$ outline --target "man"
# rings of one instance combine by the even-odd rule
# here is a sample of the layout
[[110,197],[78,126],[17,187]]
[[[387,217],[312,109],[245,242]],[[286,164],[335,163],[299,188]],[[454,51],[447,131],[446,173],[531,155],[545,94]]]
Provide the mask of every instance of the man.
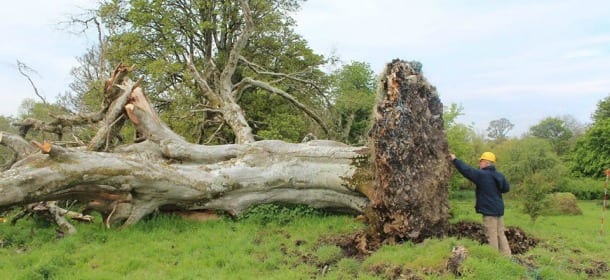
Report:
[[511,252],[504,230],[503,216],[504,214],[504,204],[502,194],[509,191],[509,185],[502,173],[497,172],[495,166],[496,158],[494,154],[490,152],[484,152],[481,156],[479,162],[479,169],[473,168],[457,158],[454,154],[450,154],[450,157],[457,170],[465,177],[471,181],[476,185],[476,201],[475,208],[476,212],[483,215],[483,223],[486,235],[490,245],[500,251],[503,255],[510,256]]

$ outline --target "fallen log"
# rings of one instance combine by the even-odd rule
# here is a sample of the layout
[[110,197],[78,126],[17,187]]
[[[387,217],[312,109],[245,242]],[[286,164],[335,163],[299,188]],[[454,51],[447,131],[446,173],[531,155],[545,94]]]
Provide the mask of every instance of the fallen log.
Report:
[[[260,141],[242,145],[238,148],[231,145],[225,150],[214,148],[228,159],[208,164],[172,163],[159,158],[163,149],[170,149],[147,142],[131,145],[122,149],[136,151],[128,153],[111,153],[95,152],[46,144],[41,145],[41,153],[31,155],[18,162],[9,170],[0,174],[0,207],[49,200],[74,199],[87,201],[105,194],[129,194],[131,207],[128,213],[116,214],[115,220],[125,219],[125,225],[130,225],[162,206],[174,205],[182,209],[219,209],[236,215],[253,205],[264,203],[308,204],[314,207],[327,208],[354,213],[361,212],[369,200],[357,190],[363,188],[362,183],[352,180],[365,166],[358,162],[368,157],[366,148],[312,141],[300,144],[292,144],[279,141]],[[203,150],[207,150],[207,146],[199,146]]]

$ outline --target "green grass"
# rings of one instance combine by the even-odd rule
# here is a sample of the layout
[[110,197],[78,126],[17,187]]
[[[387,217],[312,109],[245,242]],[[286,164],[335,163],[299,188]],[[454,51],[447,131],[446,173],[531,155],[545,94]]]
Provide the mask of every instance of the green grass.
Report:
[[[609,272],[591,277],[585,272],[608,264],[610,228],[606,228],[606,236],[600,236],[601,205],[592,201],[578,202],[584,215],[572,216],[542,216],[534,223],[518,209],[517,201],[507,201],[506,226],[518,226],[528,233],[542,240],[539,246],[520,256],[517,260],[504,257],[486,245],[481,245],[472,240],[451,238],[431,239],[419,244],[409,242],[384,246],[367,258],[361,259],[345,257],[339,247],[322,241],[338,235],[353,233],[365,227],[352,217],[314,214],[300,215],[285,209],[271,208],[273,214],[282,216],[275,220],[255,211],[250,218],[234,221],[226,219],[204,222],[194,222],[170,216],[156,216],[123,230],[105,229],[98,223],[77,225],[78,234],[62,238],[58,238],[52,224],[23,219],[14,226],[5,223],[0,224],[0,279],[393,279],[402,274],[415,275],[425,279],[607,279]],[[463,264],[461,277],[456,277],[443,270],[453,246],[464,245],[471,254]],[[481,217],[474,212],[472,199],[453,199],[452,204],[452,222],[460,220],[480,221]]]

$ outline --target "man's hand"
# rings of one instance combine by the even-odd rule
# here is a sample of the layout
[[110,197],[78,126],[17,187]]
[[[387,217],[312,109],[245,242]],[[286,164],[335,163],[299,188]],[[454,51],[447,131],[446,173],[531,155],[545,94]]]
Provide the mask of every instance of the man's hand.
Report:
[[456,156],[452,153],[450,153],[449,156],[452,161],[456,159]]

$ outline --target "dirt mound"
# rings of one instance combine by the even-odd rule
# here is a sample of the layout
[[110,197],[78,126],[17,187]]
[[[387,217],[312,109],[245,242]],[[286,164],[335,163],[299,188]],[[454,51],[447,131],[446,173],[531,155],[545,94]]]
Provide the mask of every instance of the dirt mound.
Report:
[[[363,260],[384,244],[392,243],[387,240],[381,243],[371,244],[366,238],[367,234],[360,232],[355,234],[347,235],[327,236],[318,241],[322,244],[333,244],[341,248],[344,256]],[[519,255],[524,253],[534,247],[539,243],[539,239],[529,236],[522,230],[516,227],[508,227],[505,232],[511,248],[513,255]],[[482,224],[462,221],[455,224],[451,224],[448,231],[448,236],[460,238],[467,238],[478,241],[482,244],[487,243]],[[371,272],[386,279],[421,279],[420,274],[400,266],[388,264],[379,264],[371,267]],[[460,265],[468,253],[466,249],[462,247],[464,252],[459,260],[454,260],[452,250],[452,257],[447,260],[447,264],[446,271],[426,271],[424,267],[424,274],[431,273],[443,273],[448,271],[456,275],[460,275]],[[583,272],[589,275],[601,275],[607,271],[608,267],[601,263],[596,263]],[[536,268],[535,262],[530,257],[522,256],[514,256],[516,261],[532,270]],[[452,261],[458,261],[453,264]]]
[[[578,269],[574,270],[580,272],[584,271],[589,277],[593,278],[597,278],[601,277],[609,271],[610,271],[610,269],[606,263],[607,262],[601,261],[591,261],[591,262],[588,267],[582,268],[582,270]],[[582,264],[579,265],[582,266]]]
[[[522,254],[526,252],[531,248],[535,247],[540,242],[537,238],[529,236],[522,230],[517,227],[506,227],[505,233],[509,243],[509,245],[513,254]],[[462,238],[469,238],[478,241],[482,244],[487,243],[487,239],[485,236],[482,223],[462,221],[454,224],[451,224],[447,235]]]
[[[342,249],[344,255],[350,257],[363,258],[372,253],[384,243],[372,245],[370,243],[366,244],[366,250],[363,249],[365,234],[359,232],[358,234],[335,236],[327,238],[321,242],[328,244],[334,244],[338,246]],[[448,232],[448,236],[460,238],[468,238],[480,242],[482,245],[487,243],[482,224],[474,222],[461,221],[450,225]],[[511,250],[513,254],[523,254],[538,244],[540,240],[527,234],[521,229],[517,227],[508,227],[505,231]]]

